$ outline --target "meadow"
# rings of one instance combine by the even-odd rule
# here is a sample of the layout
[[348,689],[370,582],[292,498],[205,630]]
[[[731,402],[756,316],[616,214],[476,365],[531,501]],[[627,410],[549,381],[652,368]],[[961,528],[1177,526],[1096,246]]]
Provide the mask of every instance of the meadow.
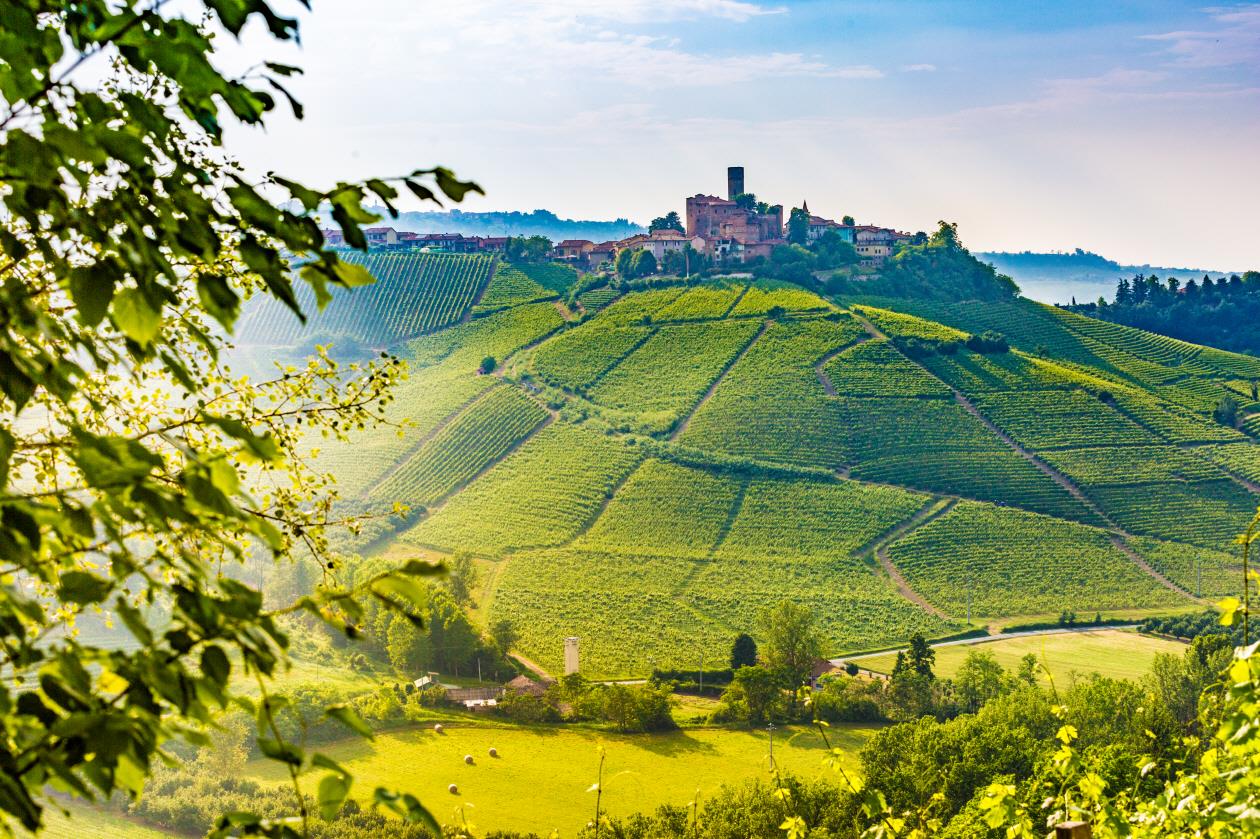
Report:
[[[595,793],[587,791],[596,781],[600,747],[606,752],[601,808],[616,817],[653,809],[664,803],[680,805],[712,795],[721,786],[769,778],[769,734],[763,730],[691,729],[652,735],[623,735],[571,727],[523,727],[491,723],[447,724],[442,734],[419,728],[379,735],[374,741],[346,741],[323,750],[354,774],[359,795],[381,783],[413,791],[444,823],[461,824],[464,817],[479,832],[497,829],[572,836],[594,815]],[[774,758],[780,769],[802,777],[840,780],[834,771],[822,765],[826,752],[818,735],[810,729],[787,728],[774,731]],[[845,749],[847,769],[856,767],[855,753],[875,729],[858,726],[835,726],[827,732],[834,745]],[[262,761],[247,766],[249,776],[282,783],[283,770]],[[446,787],[456,783],[460,794],[451,796]],[[463,763],[465,754],[474,755],[474,766]],[[492,746],[500,753],[498,759],[487,757]]]
[[[979,643],[934,647],[936,657],[935,672],[942,677],[954,677],[969,652],[990,653],[1009,672],[1018,672],[1022,657],[1035,654],[1058,688],[1068,687],[1074,678],[1096,674],[1113,678],[1136,680],[1150,672],[1156,656],[1169,654],[1179,656],[1185,651],[1185,644],[1140,634],[1133,630],[1103,629],[1068,633],[997,638]],[[881,673],[890,673],[895,663],[895,652],[852,658],[860,667]],[[1042,673],[1040,682],[1047,684],[1046,674]]]

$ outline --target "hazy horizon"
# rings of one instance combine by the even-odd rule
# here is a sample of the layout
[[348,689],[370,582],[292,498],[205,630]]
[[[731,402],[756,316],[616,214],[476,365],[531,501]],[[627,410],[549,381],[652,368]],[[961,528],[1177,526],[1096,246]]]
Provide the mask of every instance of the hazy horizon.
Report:
[[267,134],[239,129],[232,139],[243,163],[321,183],[333,177],[364,177],[440,163],[480,182],[488,192],[461,205],[467,211],[547,208],[567,218],[646,220],[682,206],[685,195],[723,192],[726,165],[745,165],[749,190],[790,207],[806,199],[815,213],[913,230],[931,228],[941,218],[957,221],[966,244],[976,251],[1092,250],[1123,263],[1242,270],[1260,262],[1254,231],[1259,214],[1245,187],[1260,182],[1260,157],[1251,149],[1260,131],[1260,4],[1207,7],[1188,3],[1059,4],[1054,11],[977,3],[758,3],[733,0],[424,3],[366,0],[302,13],[303,46],[286,57],[307,71],[292,87],[308,109],[304,123],[278,118]]

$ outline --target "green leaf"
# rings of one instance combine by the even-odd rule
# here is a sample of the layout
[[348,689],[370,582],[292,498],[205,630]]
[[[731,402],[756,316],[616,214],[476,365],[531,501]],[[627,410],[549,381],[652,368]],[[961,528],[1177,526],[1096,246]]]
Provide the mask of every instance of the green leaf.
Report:
[[98,263],[89,267],[76,268],[69,273],[68,288],[70,295],[78,310],[78,317],[86,326],[96,326],[105,318],[114,295],[115,286],[119,278],[117,270],[112,263]]
[[321,779],[318,788],[318,804],[322,818],[330,821],[335,818],[345,801],[350,791],[350,782],[347,777],[337,774],[328,774]]
[[135,288],[128,288],[117,294],[113,302],[113,322],[123,334],[142,346],[147,346],[158,336],[161,325],[161,315],[149,303],[141,291]]
[[4,490],[7,485],[9,470],[11,459],[15,449],[15,438],[6,428],[0,427],[0,490]]
[[138,442],[119,437],[101,437],[77,430],[73,433],[79,446],[72,452],[72,457],[89,485],[100,488],[109,488],[142,480],[162,464],[161,458]]
[[397,574],[390,574],[377,579],[371,587],[379,594],[395,595],[421,608],[427,603],[429,595],[427,588],[413,579]]
[[374,735],[372,729],[355,710],[345,704],[337,704],[327,708],[325,713],[327,717],[334,719],[365,738],[373,739]]
[[1216,604],[1221,613],[1220,620],[1220,624],[1224,626],[1232,626],[1235,620],[1236,616],[1242,605],[1239,599],[1231,596],[1223,599]]
[[72,569],[61,574],[59,582],[58,593],[59,598],[76,604],[83,605],[102,602],[112,588],[112,582],[98,577],[90,573]]
[[205,648],[202,653],[200,663],[203,674],[221,687],[226,685],[230,674],[231,667],[227,656],[221,647],[211,645]]
[[197,286],[199,299],[208,312],[231,333],[240,309],[240,298],[221,275],[210,273],[202,273],[197,276]]
[[257,740],[260,750],[266,757],[289,765],[298,766],[302,765],[303,755],[302,750],[292,744],[268,737],[259,737]]

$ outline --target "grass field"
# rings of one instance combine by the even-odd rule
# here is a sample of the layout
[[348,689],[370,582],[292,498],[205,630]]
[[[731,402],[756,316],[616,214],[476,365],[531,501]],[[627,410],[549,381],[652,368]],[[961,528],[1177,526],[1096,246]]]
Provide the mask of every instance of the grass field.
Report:
[[[166,831],[148,827],[129,820],[113,812],[76,802],[62,802],[69,815],[49,808],[46,812],[46,828],[38,834],[45,839],[123,839],[163,839],[172,835]],[[19,831],[18,836],[30,836]]]
[[[685,804],[697,794],[708,798],[722,785],[768,777],[768,734],[760,730],[694,729],[655,735],[622,735],[571,728],[525,728],[489,723],[482,725],[449,725],[441,735],[425,728],[380,735],[374,742],[352,740],[323,749],[356,777],[354,793],[362,797],[377,785],[393,786],[416,794],[441,821],[457,823],[456,811],[466,804],[465,815],[478,833],[494,830],[534,831],[546,837],[554,829],[570,837],[594,814],[595,794],[586,790],[597,781],[598,747],[606,749],[602,806],[615,817],[651,810],[664,803]],[[803,777],[839,778],[821,764],[826,752],[816,732],[789,728],[775,731],[774,757],[780,768]],[[849,768],[856,766],[855,753],[875,729],[836,725],[827,735],[852,756]],[[246,772],[261,779],[281,782],[283,769],[257,761]],[[491,746],[500,752],[498,760],[486,756]],[[473,767],[462,762],[466,753],[476,758]],[[446,791],[450,783],[459,785],[457,797]]]
[[[936,674],[952,678],[970,651],[989,652],[1008,670],[1017,671],[1022,657],[1032,652],[1046,666],[1058,687],[1067,687],[1074,674],[1081,675],[1096,673],[1103,676],[1135,680],[1149,672],[1156,656],[1162,654],[1180,655],[1186,647],[1182,643],[1141,635],[1131,630],[1104,629],[1096,631],[1002,638],[975,644],[936,647]],[[895,653],[883,653],[853,659],[860,667],[883,673],[890,673],[895,662]]]

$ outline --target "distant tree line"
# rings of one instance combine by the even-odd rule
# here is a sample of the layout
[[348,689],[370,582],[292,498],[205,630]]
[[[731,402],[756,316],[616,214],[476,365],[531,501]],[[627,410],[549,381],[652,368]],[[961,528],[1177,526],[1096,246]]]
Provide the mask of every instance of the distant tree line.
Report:
[[1067,306],[1070,310],[1111,322],[1138,328],[1195,343],[1204,344],[1227,350],[1260,355],[1260,272],[1250,271],[1215,280],[1206,275],[1200,280],[1191,279],[1183,283],[1174,276],[1163,280],[1152,274],[1119,279],[1113,301],[1102,298],[1095,302]]

